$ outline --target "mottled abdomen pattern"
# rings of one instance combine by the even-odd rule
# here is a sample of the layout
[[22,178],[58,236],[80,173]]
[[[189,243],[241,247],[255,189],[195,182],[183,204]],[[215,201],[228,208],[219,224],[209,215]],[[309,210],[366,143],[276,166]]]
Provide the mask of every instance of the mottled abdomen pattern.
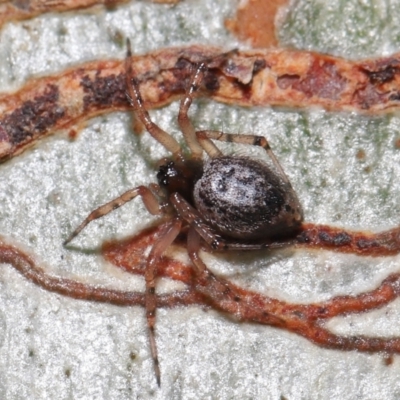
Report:
[[203,218],[221,233],[230,237],[248,240],[249,239],[266,238],[290,232],[291,228],[296,229],[302,221],[303,217],[302,210],[296,195],[289,183],[284,182],[282,178],[270,168],[261,162],[246,157],[230,156],[222,156],[211,160],[205,164],[203,176],[196,183],[194,193],[194,201],[197,209]]

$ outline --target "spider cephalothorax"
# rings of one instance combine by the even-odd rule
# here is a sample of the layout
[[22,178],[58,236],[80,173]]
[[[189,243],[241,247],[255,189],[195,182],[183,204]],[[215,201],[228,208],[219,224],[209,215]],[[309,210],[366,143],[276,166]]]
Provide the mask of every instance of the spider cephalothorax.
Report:
[[194,186],[203,173],[203,164],[198,160],[188,160],[184,162],[175,162],[169,159],[166,163],[161,165],[157,174],[157,179],[160,187],[166,191],[166,193],[172,193],[177,192],[181,194],[189,203],[193,204],[193,194]]

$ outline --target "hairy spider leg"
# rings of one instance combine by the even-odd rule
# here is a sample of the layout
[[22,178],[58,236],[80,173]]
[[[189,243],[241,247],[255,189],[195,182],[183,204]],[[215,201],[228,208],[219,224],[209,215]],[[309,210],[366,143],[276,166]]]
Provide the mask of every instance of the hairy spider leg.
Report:
[[162,210],[158,200],[151,190],[145,186],[141,186],[128,190],[120,196],[99,207],[90,213],[85,219],[70,235],[62,244],[66,245],[70,242],[92,221],[102,217],[137,197],[140,196],[147,210],[153,215],[161,215]]
[[126,95],[129,102],[138,118],[142,121],[150,135],[155,139],[169,151],[171,152],[174,158],[182,159],[182,150],[179,144],[172,136],[162,129],[152,121],[147,110],[144,108],[144,102],[139,89],[139,80],[134,75],[132,69],[132,54],[130,40],[127,38],[127,54],[125,59],[126,81],[127,91]]
[[155,337],[155,324],[157,301],[155,288],[155,284],[157,268],[157,264],[163,254],[176,238],[180,232],[182,221],[178,218],[174,218],[173,220],[165,223],[161,232],[148,257],[145,273],[146,290],[145,297],[145,304],[147,324],[149,333],[150,349],[157,383],[160,388],[161,376],[156,342]]
[[230,142],[255,146],[259,146],[263,148],[271,159],[275,168],[280,175],[284,182],[291,186],[290,182],[282,167],[265,137],[251,134],[231,134],[220,131],[212,130],[204,130],[196,131],[191,121],[188,116],[188,111],[192,103],[195,93],[199,88],[204,76],[204,72],[206,68],[206,62],[200,63],[192,77],[191,84],[181,101],[179,110],[178,121],[180,128],[191,151],[192,157],[198,159],[202,157],[203,150],[212,158],[218,157],[223,155],[221,151],[214,144],[210,139],[226,142]]
[[249,134],[231,134],[213,130],[203,130],[199,131],[196,131],[196,135],[201,145],[211,158],[214,158],[222,155],[219,149],[214,146],[217,149],[218,153],[214,150],[208,151],[210,150],[209,143],[204,139],[211,139],[226,142],[243,144],[262,147],[273,162],[275,168],[283,181],[291,186],[290,182],[280,163],[271,148],[266,138],[266,137]]
[[[161,377],[154,330],[157,301],[155,290],[156,269],[157,263],[164,252],[172,243],[180,232],[181,224],[181,220],[176,218],[171,221],[166,222],[163,226],[159,235],[156,241],[153,245],[150,253],[147,259],[145,274],[146,289],[145,296],[145,302],[146,316],[149,333],[150,349],[157,383],[160,387]],[[98,208],[92,212],[70,236],[64,243],[68,243],[89,223],[93,220],[101,217],[130,201],[139,195],[149,212],[154,215],[158,215],[162,214],[162,209],[157,199],[150,189],[144,186],[140,186],[126,192],[121,196]]]
[[[195,267],[195,271],[197,276],[195,286],[198,291],[208,297],[217,308],[230,314],[243,321],[258,321],[258,314],[261,309],[262,320],[269,325],[283,328],[284,320],[287,319],[286,315],[279,315],[276,311],[276,303],[284,304],[271,298],[264,297],[257,293],[244,290],[227,280],[213,274],[207,267],[200,257],[199,254],[201,243],[201,238],[197,231],[191,226],[188,233],[187,247],[189,257]],[[271,310],[271,312],[263,312],[263,309]],[[305,325],[304,321],[300,322]]]
[[195,71],[192,77],[190,86],[182,98],[180,103],[180,107],[178,117],[178,123],[181,130],[184,136],[186,142],[190,149],[192,158],[197,159],[202,159],[203,149],[197,139],[195,129],[191,121],[188,116],[188,111],[191,105],[193,100],[194,94],[199,88],[201,82],[204,76],[205,63],[201,63]]

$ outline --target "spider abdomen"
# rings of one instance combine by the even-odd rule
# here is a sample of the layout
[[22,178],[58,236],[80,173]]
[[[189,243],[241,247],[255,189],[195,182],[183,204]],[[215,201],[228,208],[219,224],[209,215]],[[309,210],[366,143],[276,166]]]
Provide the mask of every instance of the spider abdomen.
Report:
[[232,238],[247,239],[266,238],[291,232],[299,226],[302,221],[302,210],[296,195],[291,186],[283,181],[279,176],[263,163],[246,157],[230,156],[223,156],[209,160],[204,166],[203,176],[196,182],[194,192],[194,201],[197,209],[204,219],[222,234]]

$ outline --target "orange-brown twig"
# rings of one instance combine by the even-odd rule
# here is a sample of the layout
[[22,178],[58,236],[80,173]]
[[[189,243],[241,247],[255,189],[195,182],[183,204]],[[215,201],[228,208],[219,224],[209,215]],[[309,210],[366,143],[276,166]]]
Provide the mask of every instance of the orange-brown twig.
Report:
[[[46,290],[77,299],[91,301],[108,303],[121,306],[144,306],[145,299],[143,293],[117,290],[101,287],[94,286],[66,278],[54,277],[46,273],[44,269],[36,265],[32,258],[16,246],[0,241],[0,263],[5,263],[11,265],[22,274],[25,278]],[[174,307],[179,305],[200,304],[204,303],[203,295],[197,293],[191,288],[177,293],[162,295],[157,297],[157,306],[162,307]]]
[[[160,107],[172,101],[183,93],[196,63],[213,58],[205,77],[202,95],[225,103],[246,106],[276,105],[290,107],[303,107],[317,106],[330,110],[343,110],[375,113],[397,109],[400,104],[400,55],[357,62],[311,52],[280,49],[223,53],[222,49],[205,46],[192,46],[184,48],[168,48],[132,58],[132,67],[139,81],[140,89],[146,108]],[[0,161],[15,156],[37,140],[60,129],[70,129],[74,125],[83,122],[96,115],[118,110],[125,110],[129,108],[125,94],[125,77],[123,61],[112,60],[90,62],[55,75],[32,80],[14,94],[3,94],[0,98]]]

